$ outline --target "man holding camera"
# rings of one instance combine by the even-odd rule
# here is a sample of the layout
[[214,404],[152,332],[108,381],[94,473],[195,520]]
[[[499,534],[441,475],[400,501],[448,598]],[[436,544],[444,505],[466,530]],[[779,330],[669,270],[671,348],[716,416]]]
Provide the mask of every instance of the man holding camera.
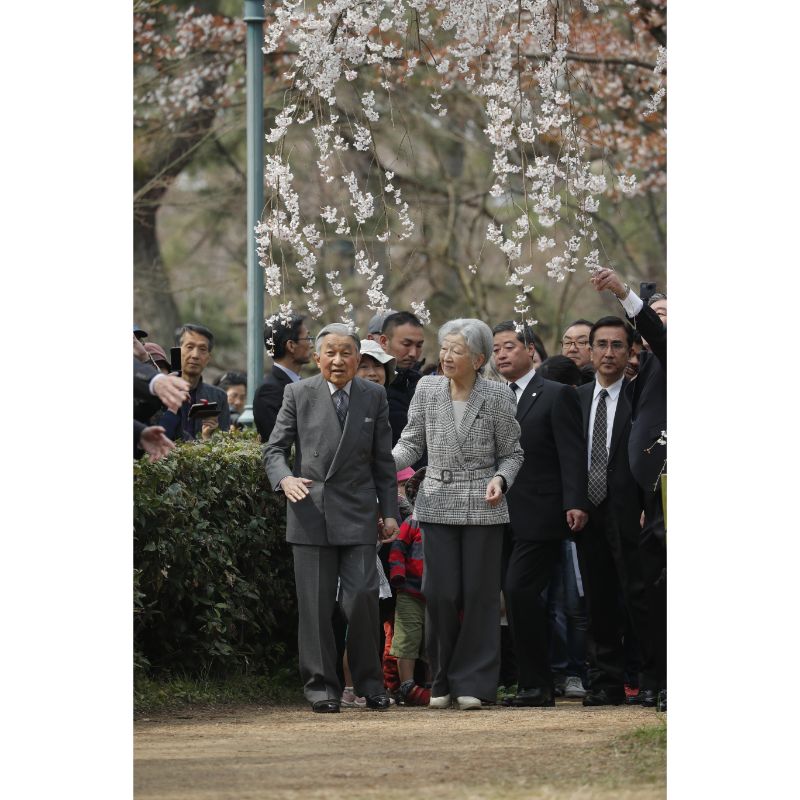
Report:
[[[167,410],[162,416],[159,422],[164,428],[167,436],[174,441],[180,439],[184,440],[207,439],[218,429],[225,431],[230,429],[230,412],[226,393],[221,389],[203,381],[202,374],[210,361],[214,343],[213,333],[207,328],[198,324],[186,323],[178,330],[176,338],[181,350],[181,376],[189,385],[189,400],[180,407],[177,413]],[[207,411],[203,406],[211,406]],[[212,404],[216,403],[216,411]]]

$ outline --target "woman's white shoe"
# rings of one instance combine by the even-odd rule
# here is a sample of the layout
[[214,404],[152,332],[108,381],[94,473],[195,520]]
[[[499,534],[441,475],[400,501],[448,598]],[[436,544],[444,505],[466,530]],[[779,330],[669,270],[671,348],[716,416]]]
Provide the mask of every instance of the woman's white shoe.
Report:
[[449,708],[451,704],[451,697],[448,693],[447,695],[436,697],[431,696],[429,703],[429,708]]
[[458,706],[460,710],[477,710],[481,708],[482,704],[480,699],[472,696],[459,696],[457,699]]

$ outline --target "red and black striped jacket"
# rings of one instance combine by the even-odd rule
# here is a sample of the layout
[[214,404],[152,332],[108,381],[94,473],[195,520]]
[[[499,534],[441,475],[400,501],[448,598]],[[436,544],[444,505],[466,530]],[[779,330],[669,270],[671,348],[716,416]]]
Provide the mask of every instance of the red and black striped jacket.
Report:
[[391,585],[399,591],[403,591],[420,599],[424,599],[421,589],[421,585],[423,570],[423,554],[422,531],[413,515],[405,520],[401,525],[397,539],[393,542],[389,553],[390,581]]

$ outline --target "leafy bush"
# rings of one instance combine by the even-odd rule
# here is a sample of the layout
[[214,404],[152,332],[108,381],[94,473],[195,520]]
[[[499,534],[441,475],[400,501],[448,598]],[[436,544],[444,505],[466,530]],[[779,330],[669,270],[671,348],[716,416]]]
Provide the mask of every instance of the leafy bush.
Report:
[[135,715],[174,711],[187,707],[210,707],[245,704],[268,705],[285,705],[302,703],[305,699],[297,675],[297,671],[294,667],[290,669],[279,668],[266,675],[227,675],[221,678],[188,678],[175,675],[154,680],[141,671],[137,671],[134,682],[134,711]]
[[255,433],[219,433],[207,442],[179,443],[168,457],[152,464],[145,458],[134,464],[134,637],[135,665],[154,674],[164,671],[203,676],[266,671],[271,667],[287,665],[296,654],[296,606],[291,551],[285,540],[285,501],[269,488],[260,458],[260,445]]

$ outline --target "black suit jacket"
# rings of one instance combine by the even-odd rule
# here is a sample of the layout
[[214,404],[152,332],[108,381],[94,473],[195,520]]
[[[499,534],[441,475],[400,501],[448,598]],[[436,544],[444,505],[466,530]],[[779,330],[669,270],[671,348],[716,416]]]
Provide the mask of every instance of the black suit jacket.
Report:
[[279,367],[273,365],[272,369],[256,392],[253,402],[253,411],[254,421],[262,442],[266,443],[274,427],[278,412],[281,407],[285,387],[292,382],[288,374]]
[[[631,428],[631,409],[626,390],[630,382],[625,380],[622,385],[615,412],[608,458],[607,473],[607,523],[618,525],[622,533],[639,534],[642,506],[640,491],[631,471],[628,453]],[[588,434],[590,413],[596,382],[579,386],[577,392],[581,406],[583,431],[586,443],[584,451],[584,465],[588,464]],[[590,509],[590,526],[594,517]]]
[[662,432],[667,430],[667,346],[666,328],[651,307],[645,305],[632,321],[651,348],[652,352],[641,351],[639,372],[635,380],[631,382],[628,392],[632,413],[629,453],[631,469],[636,480],[644,491],[652,493],[659,474],[667,458],[667,447],[656,443]]
[[507,495],[513,538],[528,540],[567,539],[572,534],[566,522],[566,511],[575,508],[588,511],[586,449],[581,423],[580,407],[575,389],[571,386],[547,380],[536,373],[525,388],[518,404],[516,416],[521,428],[520,444],[524,452],[524,463]]
[[136,458],[140,455],[142,451],[139,445],[141,434],[146,428],[145,424],[135,419],[134,418],[133,443],[133,457]]
[[147,424],[152,417],[163,408],[159,398],[149,393],[149,383],[155,375],[159,374],[157,369],[149,363],[143,363],[134,358],[133,369],[134,404],[133,415],[135,420]]

